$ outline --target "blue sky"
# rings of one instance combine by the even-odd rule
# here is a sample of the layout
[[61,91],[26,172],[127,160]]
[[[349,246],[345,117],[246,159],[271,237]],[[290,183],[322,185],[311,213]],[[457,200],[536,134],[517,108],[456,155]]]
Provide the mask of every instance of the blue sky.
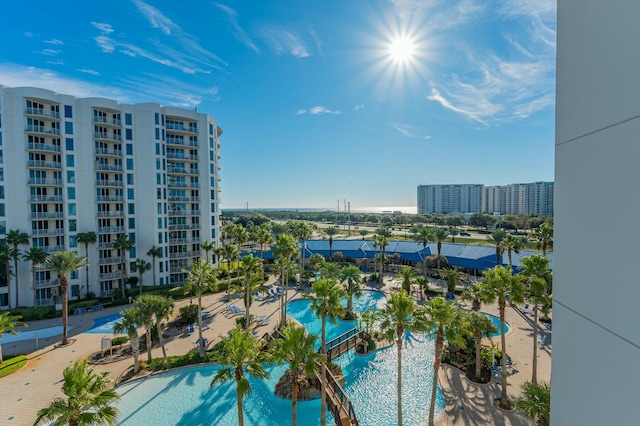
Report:
[[51,2],[35,0],[5,3],[0,18],[0,84],[11,87],[32,85],[78,96],[103,96],[129,103],[150,102],[194,108],[212,115],[225,132],[221,138],[222,208],[310,207],[333,208],[338,199],[350,201],[353,210],[369,206],[415,206],[417,184],[458,183],[483,183],[488,185],[553,180],[556,8],[554,0],[418,0],[228,1],[122,0],[102,2],[66,0]]

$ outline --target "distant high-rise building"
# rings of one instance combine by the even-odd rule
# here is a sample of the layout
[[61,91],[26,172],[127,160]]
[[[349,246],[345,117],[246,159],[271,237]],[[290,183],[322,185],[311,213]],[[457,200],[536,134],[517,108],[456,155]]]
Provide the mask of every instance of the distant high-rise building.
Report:
[[[193,111],[150,103],[130,105],[103,98],[80,98],[35,88],[9,88],[0,86],[0,240],[4,240],[11,229],[28,234],[28,246],[18,247],[25,252],[30,246],[50,253],[66,250],[84,254],[84,247],[78,240],[78,233],[96,233],[96,244],[89,244],[89,291],[101,296],[111,295],[124,285],[124,278],[138,274],[130,272],[130,263],[141,257],[156,267],[145,275],[144,284],[181,284],[190,262],[202,256],[201,244],[205,239],[217,244],[219,237],[219,137],[222,131],[211,116]],[[5,279],[0,277],[0,308],[53,304],[59,289],[59,279],[50,271],[38,265],[32,273],[32,263],[21,259],[18,264],[19,288],[16,293],[15,278],[10,279],[11,289]],[[135,241],[135,247],[127,253],[125,271],[120,270],[121,253],[112,245],[120,233]],[[85,269],[71,274],[69,297],[85,296]],[[146,254],[154,246],[160,249],[161,255],[153,258]],[[158,282],[152,283],[152,272]]]
[[534,182],[536,183],[514,184],[502,186],[488,186],[484,187],[484,191],[482,212],[508,214],[530,214],[534,213],[542,215],[553,215],[554,204],[553,200],[554,194],[554,182]]
[[452,184],[450,185],[419,185],[417,189],[417,210],[418,214],[440,213],[444,214],[457,213],[475,213],[480,212],[482,207],[483,185],[475,184]]

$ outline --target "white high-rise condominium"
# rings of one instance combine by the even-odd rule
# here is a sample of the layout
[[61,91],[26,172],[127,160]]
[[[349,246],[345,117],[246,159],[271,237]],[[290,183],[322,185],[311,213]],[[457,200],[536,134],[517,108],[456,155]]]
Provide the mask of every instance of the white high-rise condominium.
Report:
[[524,183],[512,184],[501,186],[485,186],[484,191],[482,212],[490,213],[513,214],[529,214],[533,213],[552,216],[554,207],[553,199],[554,195],[554,182],[536,182],[532,183]]
[[[202,254],[201,243],[207,239],[217,245],[219,234],[219,137],[222,131],[211,116],[193,111],[150,103],[130,105],[103,98],[79,98],[36,88],[7,88],[0,85],[0,239],[5,240],[9,231],[16,230],[28,235],[28,245],[18,246],[23,253],[32,248],[39,248],[48,253],[66,250],[84,255],[84,245],[78,242],[78,233],[96,233],[96,243],[88,245],[89,265],[89,292],[104,296],[112,294],[123,285],[123,278],[138,275],[129,268],[135,259],[146,259],[156,270],[145,273],[143,284],[151,285],[153,271],[157,284],[182,283],[185,274],[181,271]],[[51,271],[21,259],[18,265],[19,289],[15,287],[15,272],[9,287],[5,278],[0,276],[0,308],[53,304],[60,282]],[[85,294],[86,273],[83,269],[71,275],[69,295],[72,299]],[[120,234],[125,234],[136,246],[126,253],[125,271],[120,270],[120,253],[112,245]],[[154,245],[162,254],[154,258],[146,254]]]
[[553,358],[551,381],[551,424],[556,425],[640,425],[640,371],[635,364],[640,357],[639,308],[640,288],[635,267],[640,256],[638,217],[640,209],[640,142],[640,82],[640,24],[640,1],[559,0],[557,5],[556,170],[556,206],[554,227]]
[[417,189],[417,214],[441,213],[445,214],[454,213],[473,213],[480,212],[482,207],[483,185],[473,184],[452,184],[448,185],[419,185]]

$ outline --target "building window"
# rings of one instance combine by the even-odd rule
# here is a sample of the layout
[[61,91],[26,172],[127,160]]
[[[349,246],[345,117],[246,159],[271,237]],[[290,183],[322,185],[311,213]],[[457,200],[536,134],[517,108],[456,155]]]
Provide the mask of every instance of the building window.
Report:
[[65,133],[68,134],[73,134],[73,122],[65,122]]
[[212,135],[213,135],[213,124],[211,123],[209,123],[209,134]]
[[161,229],[162,227],[162,218],[157,218],[158,229]]
[[74,236],[70,236],[69,239],[70,248],[77,248],[77,236],[73,235]]
[[73,138],[67,138],[65,139],[66,145],[66,150],[71,151],[75,150],[74,149],[74,142]]
[[161,244],[162,244],[162,234],[160,231],[158,234],[158,243]]
[[161,183],[161,175],[160,173],[156,173],[156,180],[157,185],[160,185]]
[[132,174],[127,174],[127,184],[130,185],[134,185],[134,175]]
[[72,110],[72,106],[69,105],[65,105],[64,108],[64,114],[65,118],[71,118],[73,117]]
[[0,221],[0,234],[6,234],[6,221]]
[[69,203],[68,206],[68,214],[71,216],[75,216],[76,214],[76,204],[74,203]]
[[155,124],[158,125],[159,125],[159,113],[155,113]]
[[75,219],[71,219],[73,220],[69,220],[69,231],[72,232],[76,232],[77,225],[75,224],[77,223]]
[[0,216],[4,217],[5,215],[5,205],[4,203],[0,203]]
[[212,229],[211,232],[211,238],[214,239],[216,238],[216,234],[215,229]]
[[211,225],[214,226],[216,225],[215,216],[211,216]]
[[131,203],[128,203],[128,214],[132,214],[131,215],[135,214],[135,204]]
[[125,124],[128,125],[132,125],[132,114],[128,113],[125,113]]
[[75,200],[76,195],[75,191],[75,187],[68,187],[67,190],[67,198],[70,200]]
[[66,166],[69,167],[74,167],[74,155],[70,154],[67,154],[66,157]]
[[4,199],[5,195],[4,188],[3,186],[0,186],[0,199]]
[[128,228],[131,229],[135,229],[135,218],[129,218],[128,221]]
[[126,130],[125,128],[125,136],[126,140],[132,140],[132,129],[127,128]]
[[75,172],[73,171],[67,171],[67,183],[75,183]]
[[126,159],[126,162],[127,170],[133,170],[134,166],[133,163],[133,159]]
[[129,155],[133,155],[133,145],[131,144],[126,144],[126,154]]
[[128,188],[127,191],[127,197],[129,200],[133,200],[134,198],[134,189],[132,188]]
[[156,155],[160,155],[160,143],[157,143],[155,144],[156,148]]
[[156,159],[156,170],[160,170],[161,168],[161,163],[160,159]]
[[155,139],[158,140],[160,139],[160,130],[159,128],[155,128]]
[[162,203],[157,203],[157,214],[162,214]]

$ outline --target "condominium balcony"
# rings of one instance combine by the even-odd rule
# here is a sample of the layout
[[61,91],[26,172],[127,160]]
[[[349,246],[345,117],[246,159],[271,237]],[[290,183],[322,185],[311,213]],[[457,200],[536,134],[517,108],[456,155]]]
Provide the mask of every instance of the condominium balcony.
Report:
[[124,226],[112,226],[108,227],[99,227],[98,229],[98,233],[103,233],[101,234],[108,233],[121,233],[125,231]]
[[193,258],[197,257],[201,254],[200,253],[196,251],[190,251],[186,252],[180,252],[170,253],[170,259],[187,258]]
[[99,264],[102,265],[116,264],[120,263],[120,257],[113,257],[109,258],[100,258],[99,260]]
[[168,228],[170,229],[168,230],[185,230],[200,229],[200,224],[169,224]]
[[199,243],[203,240],[197,237],[185,238],[173,238],[169,237],[169,244],[171,245],[182,244]]
[[56,246],[49,246],[39,247],[42,249],[46,252],[49,253],[51,253],[63,251],[65,250],[65,246],[63,245],[58,245]]
[[101,211],[97,212],[97,217],[101,217],[102,218],[107,217],[111,218],[124,217],[124,211],[120,210],[121,211]]
[[121,121],[122,120],[109,117],[99,116],[95,116],[94,114],[93,118],[93,122],[96,123],[102,123],[115,126],[121,126]]
[[200,201],[200,197],[196,196],[169,196],[168,199],[170,201],[177,201],[192,202],[196,202]]
[[43,178],[29,178],[28,183],[28,184],[33,185],[58,186],[61,186],[63,183],[61,179]]
[[64,214],[63,212],[30,212],[29,217],[31,219],[50,219],[63,218]]
[[62,228],[54,228],[52,229],[32,229],[31,234],[31,236],[35,237],[40,236],[55,236],[64,235],[66,231]]
[[123,169],[123,165],[113,164],[95,163],[95,170],[106,171],[122,171]]
[[109,249],[113,248],[113,242],[99,242],[98,244],[98,248],[103,249]]
[[97,196],[97,201],[102,202],[120,202],[124,201],[124,197],[122,196],[111,195],[107,196]]
[[188,187],[188,184],[185,182],[179,181],[175,181],[169,180],[168,183],[168,187],[175,187],[184,188]]
[[113,133],[101,132],[94,132],[94,139],[104,139],[109,140],[122,141],[122,136],[118,134]]
[[187,127],[182,124],[174,123],[166,123],[166,128],[167,130],[171,130],[190,133],[197,134],[198,132],[197,126],[193,125],[190,125]]
[[27,125],[25,131],[29,133],[43,134],[46,135],[55,135],[59,136],[60,134],[60,129],[52,127],[46,126]]
[[46,306],[50,306],[54,304],[54,299],[52,298],[43,298],[39,299],[36,299],[36,307]]
[[165,140],[168,145],[176,145],[187,146],[198,147],[198,145],[197,141],[192,141],[188,139],[185,140],[184,138],[173,137],[169,135],[167,135]]
[[62,169],[62,162],[44,161],[32,160],[28,160],[27,163],[27,167],[33,168],[44,169]]
[[53,111],[48,109],[38,108],[27,107],[25,110],[25,114],[28,115],[43,117],[51,118],[52,119],[59,120],[61,114],[57,111]]
[[176,174],[187,174],[198,175],[199,173],[199,169],[195,169],[183,167],[169,166],[167,166],[167,173]]
[[61,195],[54,195],[46,196],[42,195],[38,196],[39,195],[31,195],[28,201],[31,202],[49,203],[62,202],[63,200],[63,196]]
[[123,181],[121,180],[96,180],[95,183],[96,186],[118,187],[124,186],[123,185]]
[[197,155],[186,154],[179,152],[167,152],[166,157],[172,159],[178,159],[188,161],[199,161],[199,156]]
[[[101,291],[100,293],[100,297],[105,298],[114,297],[116,291],[115,289],[111,289],[109,290]],[[120,294],[119,292],[118,294]]]
[[169,211],[169,215],[172,216],[199,216],[200,214],[200,210],[189,210],[176,209]]
[[60,281],[58,277],[54,279],[36,279],[34,283],[34,287],[39,288],[41,288],[56,287],[60,285]]
[[59,145],[48,143],[28,143],[28,150],[36,151],[55,152],[61,152],[61,146]]
[[116,272],[104,273],[100,273],[99,275],[99,279],[102,280],[107,280],[118,279],[122,277],[122,275],[121,271],[114,271]]
[[120,149],[115,149],[99,148],[95,148],[94,153],[98,155],[109,156],[120,157],[123,155],[123,151]]

